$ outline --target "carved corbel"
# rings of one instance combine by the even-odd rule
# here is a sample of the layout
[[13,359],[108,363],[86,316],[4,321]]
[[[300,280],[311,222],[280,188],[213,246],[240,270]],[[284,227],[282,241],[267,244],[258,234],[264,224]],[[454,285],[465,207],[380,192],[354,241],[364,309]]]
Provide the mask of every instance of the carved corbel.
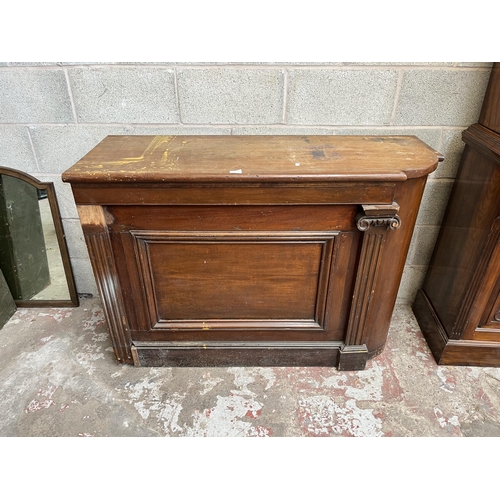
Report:
[[357,227],[359,230],[364,232],[373,227],[385,227],[392,230],[398,229],[401,225],[401,218],[398,216],[399,206],[396,202],[391,205],[362,205],[363,212],[357,219]]

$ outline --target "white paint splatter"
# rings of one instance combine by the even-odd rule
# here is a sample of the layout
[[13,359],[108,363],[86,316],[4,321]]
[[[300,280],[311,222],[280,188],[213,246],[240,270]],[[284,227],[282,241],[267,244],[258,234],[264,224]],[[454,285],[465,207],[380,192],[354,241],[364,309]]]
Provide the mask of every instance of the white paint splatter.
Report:
[[425,361],[426,360],[430,359],[429,358],[428,354],[423,352],[417,351],[415,353],[416,357],[417,357]]
[[121,369],[117,371],[110,375],[111,378],[116,378],[123,375],[125,372],[126,374],[126,369],[125,365],[122,365]]
[[355,399],[359,401],[381,401],[383,398],[382,390],[383,386],[383,375],[384,367],[379,365],[376,361],[374,361],[371,368],[358,372],[357,375],[358,380],[356,386],[347,386],[345,393],[347,397]]
[[257,367],[233,367],[226,370],[230,373],[234,375],[234,384],[239,389],[231,391],[234,394],[239,394],[243,396],[255,396],[256,394],[248,388],[248,385],[256,382],[256,378],[261,377],[266,381],[266,386],[264,390],[267,390],[273,386],[276,380],[276,376],[274,370],[271,368]]
[[201,382],[204,387],[200,392],[200,395],[204,395],[208,393],[209,392],[221,382],[223,382],[223,379],[219,378],[213,378],[206,375],[204,375],[202,380]]
[[352,381],[348,381],[348,377],[340,372],[336,373],[329,377],[324,379],[321,386],[334,389],[344,389],[347,397],[355,399],[359,401],[381,401],[383,398],[383,374],[385,367],[373,361],[371,367],[356,374],[357,380],[353,383]]
[[104,355],[101,351],[101,347],[90,344],[85,344],[83,347],[83,352],[76,353],[76,359],[86,370],[90,376],[96,370],[94,362],[99,359],[104,359]]
[[362,409],[358,408],[355,400],[348,400],[343,407],[327,396],[321,395],[319,396],[313,396],[299,401],[299,412],[301,419],[306,425],[304,430],[308,433],[319,436],[324,436],[334,434],[346,434],[358,437],[375,437],[382,436],[382,423],[381,419],[374,417],[372,409]]
[[233,394],[238,394],[244,396],[255,396],[256,394],[248,388],[248,385],[255,382],[252,369],[241,367],[235,367],[227,369],[228,373],[234,374],[234,385],[239,388],[236,390],[232,390]]
[[61,309],[60,310],[47,313],[38,312],[38,316],[44,317],[42,316],[48,316],[54,319],[57,323],[61,323],[64,319],[70,318],[72,315],[72,310],[70,309],[67,310]]
[[170,431],[175,432],[181,432],[181,434],[183,430],[178,424],[179,416],[183,408],[181,402],[183,397],[178,394],[174,394],[172,399],[168,399],[163,402],[158,403],[159,409],[157,418],[163,423],[163,427],[165,434],[169,434]]
[[17,310],[7,323],[8,325],[13,324],[19,324],[22,320],[22,318],[32,311],[29,309],[17,309]]
[[487,368],[467,367],[467,368],[469,372],[474,378],[479,379],[479,376],[482,375],[483,371],[489,376],[499,381],[500,381],[500,368],[488,367]]
[[108,340],[108,335],[106,332],[102,332],[100,333],[96,333],[93,335],[92,336],[92,340],[98,342],[103,342]]
[[449,418],[444,417],[444,414],[438,407],[434,408],[434,413],[441,428],[445,428],[449,425],[456,426],[460,426],[459,421],[457,416],[452,416]]
[[247,431],[246,436],[247,437],[269,437],[271,434],[271,430],[267,428],[260,426],[255,426],[257,427],[252,427]]
[[30,413],[38,411],[42,409],[46,409],[55,404],[52,398],[53,395],[58,388],[55,386],[50,385],[46,388],[42,388],[38,390],[37,395],[40,398],[45,398],[43,399],[33,399],[28,405],[25,409],[25,413]]
[[378,437],[383,435],[382,430],[382,420],[373,416],[373,409],[359,409],[354,400],[347,400],[345,407],[337,411],[338,417],[338,426],[340,430],[345,430],[354,436],[361,437]]
[[[168,398],[164,398],[164,392],[161,387],[165,381],[163,377],[155,381],[152,377],[140,381],[134,384],[127,383],[125,387],[130,397],[130,401],[143,419],[145,420],[153,418],[160,422],[166,435],[176,432],[182,432],[183,429],[178,425],[178,420],[180,413],[183,409],[181,404],[185,396],[175,393]],[[150,374],[154,374],[152,369]]]
[[441,380],[442,384],[439,389],[445,390],[444,391],[449,393],[453,393],[454,390],[456,385],[449,377],[447,372],[449,372],[447,368],[440,366],[437,367],[436,373],[439,379]]
[[84,322],[83,327],[83,331],[93,330],[97,327],[105,323],[105,319],[104,314],[102,309],[98,307],[94,307],[91,312],[92,312],[90,319]]
[[249,421],[241,420],[245,417],[255,418],[261,413],[262,406],[259,402],[248,399],[240,395],[232,395],[224,397],[217,396],[217,403],[214,408],[208,409],[201,413],[197,411],[194,415],[192,427],[186,427],[185,431],[185,435],[191,437],[223,437],[250,436],[263,435],[262,431],[257,430]]
[[[129,401],[144,420],[154,419],[160,424],[165,435],[176,434],[182,436],[262,436],[269,435],[270,431],[262,426],[256,426],[250,421],[258,418],[262,409],[262,404],[247,396],[253,393],[246,386],[254,381],[254,377],[249,371],[258,373],[267,379],[267,386],[271,387],[273,380],[272,374],[266,370],[248,370],[236,368],[230,370],[234,375],[240,390],[228,396],[217,396],[217,402],[214,407],[201,410],[195,410],[192,415],[192,422],[180,424],[179,420],[187,393],[165,395],[165,377],[161,376],[145,378],[134,384],[128,383],[124,387]],[[205,380],[200,381],[204,387],[199,394],[205,394],[224,379],[212,379],[207,375]]]
[[269,389],[275,384],[276,380],[276,376],[275,371],[271,368],[257,368],[257,369],[259,373],[263,378],[267,380],[267,384],[264,390],[268,390]]
[[340,372],[336,372],[331,376],[323,379],[322,387],[337,389],[345,389],[347,381],[347,376]]

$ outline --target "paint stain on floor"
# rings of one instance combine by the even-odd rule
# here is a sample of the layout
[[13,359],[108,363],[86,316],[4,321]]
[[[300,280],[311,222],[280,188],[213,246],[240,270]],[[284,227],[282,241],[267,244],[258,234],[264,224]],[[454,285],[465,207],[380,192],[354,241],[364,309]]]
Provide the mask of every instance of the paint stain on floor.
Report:
[[96,436],[277,437],[282,436],[331,437],[450,436],[500,435],[500,368],[446,367],[436,365],[409,307],[396,306],[386,348],[380,356],[368,362],[366,370],[358,372],[339,372],[333,368],[318,367],[182,368],[138,368],[116,364],[99,299],[83,299],[81,307],[73,309],[19,309],[0,332],[0,436]]

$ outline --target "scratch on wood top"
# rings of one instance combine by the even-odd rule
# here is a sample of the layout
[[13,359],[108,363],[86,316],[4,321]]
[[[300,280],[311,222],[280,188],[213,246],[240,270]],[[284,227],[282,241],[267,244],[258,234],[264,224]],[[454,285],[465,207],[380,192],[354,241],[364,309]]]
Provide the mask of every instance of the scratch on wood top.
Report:
[[75,165],[62,174],[62,179],[67,182],[91,183],[108,182],[190,182],[219,180],[223,182],[294,182],[298,179],[306,181],[335,181],[383,178],[389,181],[401,181],[426,175],[436,169],[439,158],[438,154],[417,138],[412,136],[385,136],[381,137],[361,136],[108,136]]

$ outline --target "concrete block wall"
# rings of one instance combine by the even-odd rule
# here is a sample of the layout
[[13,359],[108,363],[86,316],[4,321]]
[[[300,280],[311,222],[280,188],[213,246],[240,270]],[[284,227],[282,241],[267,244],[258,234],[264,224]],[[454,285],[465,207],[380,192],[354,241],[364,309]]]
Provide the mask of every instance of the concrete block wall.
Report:
[[17,63],[0,63],[0,165],[18,169],[55,184],[79,293],[97,294],[96,287],[70,187],[60,181],[60,175],[109,134],[402,134],[415,135],[445,155],[446,159],[430,177],[424,196],[398,296],[398,302],[410,303],[421,284],[434,246],[463,147],[461,132],[478,119],[492,63],[173,63],[89,63],[73,62]]

